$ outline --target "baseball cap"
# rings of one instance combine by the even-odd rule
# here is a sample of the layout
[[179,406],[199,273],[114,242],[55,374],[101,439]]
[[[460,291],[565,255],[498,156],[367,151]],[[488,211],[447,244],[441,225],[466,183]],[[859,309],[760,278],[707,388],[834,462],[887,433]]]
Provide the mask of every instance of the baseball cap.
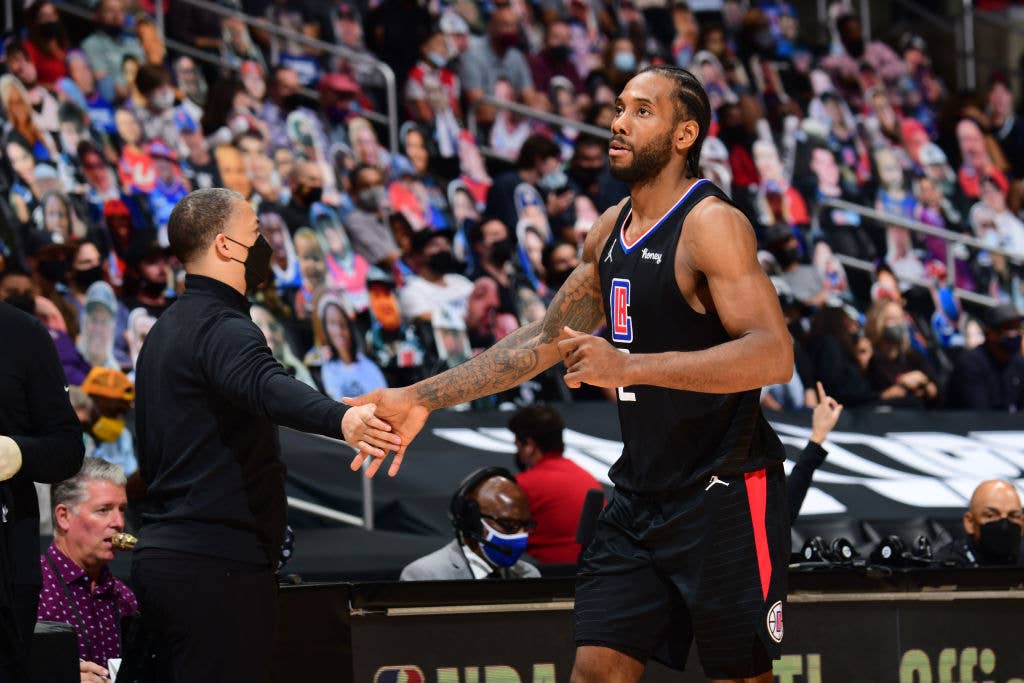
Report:
[[334,91],[335,92],[357,94],[361,92],[359,85],[351,76],[338,72],[326,73],[319,81],[318,86],[320,90]]
[[127,205],[120,199],[112,199],[105,202],[103,208],[103,215],[106,219],[112,216],[131,216],[130,211]]
[[173,162],[177,162],[177,154],[169,148],[162,140],[154,140],[148,145],[147,152],[150,157],[164,159]]
[[928,47],[922,36],[909,32],[902,35],[900,41],[900,47],[903,52],[909,49],[914,49],[924,53]]
[[86,296],[85,307],[86,311],[97,305],[101,305],[108,309],[112,315],[116,315],[117,309],[117,301],[112,287],[104,281],[98,281],[90,285],[86,291]]
[[454,237],[454,231],[447,229],[434,230],[426,228],[412,233],[411,238],[411,249],[414,254],[422,251],[433,238],[440,236],[445,237],[451,242]]
[[442,32],[449,35],[464,35],[470,33],[469,24],[462,16],[450,10],[443,13],[439,22],[439,27]]
[[26,255],[34,257],[40,255],[43,251],[52,252],[70,252],[72,248],[65,240],[61,233],[44,230],[34,230],[29,233],[26,239],[25,247]]
[[925,166],[930,165],[939,165],[947,163],[947,157],[941,148],[934,143],[927,143],[920,148],[919,153],[920,163]]
[[1015,323],[1019,325],[1024,319],[1024,315],[1011,303],[1003,303],[991,308],[985,320],[987,328],[999,328],[1009,324]]
[[117,369],[101,367],[92,367],[81,386],[82,391],[88,395],[129,401],[134,400],[135,392],[133,384],[125,374]]

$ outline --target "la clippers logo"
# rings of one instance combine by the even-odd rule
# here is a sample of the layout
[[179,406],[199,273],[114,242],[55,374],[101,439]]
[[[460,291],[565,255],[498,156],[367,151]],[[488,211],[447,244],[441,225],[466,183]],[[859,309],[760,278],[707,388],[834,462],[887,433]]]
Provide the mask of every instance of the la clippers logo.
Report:
[[422,671],[418,666],[410,665],[403,666],[390,666],[379,668],[374,677],[374,683],[425,683],[425,677]]
[[613,341],[623,343],[632,343],[633,337],[632,322],[628,312],[628,308],[630,304],[630,280],[623,278],[613,278],[611,287],[612,337]]
[[781,601],[777,601],[770,608],[767,615],[767,627],[770,637],[777,643],[781,643],[783,636],[783,613]]

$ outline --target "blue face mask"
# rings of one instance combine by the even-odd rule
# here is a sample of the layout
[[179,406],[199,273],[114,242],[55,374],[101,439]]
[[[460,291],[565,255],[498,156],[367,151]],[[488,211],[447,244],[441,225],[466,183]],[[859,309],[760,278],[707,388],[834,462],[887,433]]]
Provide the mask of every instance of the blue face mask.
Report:
[[446,65],[448,60],[445,56],[440,55],[431,52],[427,54],[428,60],[437,68],[442,68]]
[[479,544],[488,560],[497,567],[506,568],[513,566],[526,550],[529,535],[527,531],[514,534],[504,534],[495,530],[486,523],[481,521],[485,532],[485,542]]
[[569,179],[565,172],[560,169],[546,174],[545,174],[538,183],[541,188],[547,191],[559,191],[565,188],[568,184]]
[[619,52],[614,55],[613,60],[613,64],[617,70],[624,72],[631,72],[635,70],[636,66],[636,59],[634,54],[629,52]]

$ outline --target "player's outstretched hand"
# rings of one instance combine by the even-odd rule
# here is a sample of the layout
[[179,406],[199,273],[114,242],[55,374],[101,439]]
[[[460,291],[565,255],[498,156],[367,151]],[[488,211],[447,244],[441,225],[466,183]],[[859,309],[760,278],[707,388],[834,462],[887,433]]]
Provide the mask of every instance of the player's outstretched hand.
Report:
[[605,339],[564,327],[557,346],[566,368],[564,380],[569,387],[575,389],[584,383],[600,387],[613,388],[627,385],[625,378],[625,369],[628,356],[614,347]]
[[818,405],[814,409],[812,416],[812,431],[811,440],[820,445],[822,444],[828,435],[835,426],[844,408],[833,398],[827,395],[821,382],[817,382]]
[[354,398],[343,397],[342,402],[350,406],[361,407],[373,406],[372,410],[376,419],[390,426],[390,436],[398,436],[401,441],[397,445],[366,450],[361,449],[350,465],[353,470],[358,471],[366,459],[372,457],[373,461],[366,470],[367,476],[373,477],[381,466],[389,451],[394,451],[394,456],[388,472],[389,476],[394,476],[398,473],[407,447],[423,426],[430,411],[416,400],[415,394],[407,387],[399,389],[379,389]]

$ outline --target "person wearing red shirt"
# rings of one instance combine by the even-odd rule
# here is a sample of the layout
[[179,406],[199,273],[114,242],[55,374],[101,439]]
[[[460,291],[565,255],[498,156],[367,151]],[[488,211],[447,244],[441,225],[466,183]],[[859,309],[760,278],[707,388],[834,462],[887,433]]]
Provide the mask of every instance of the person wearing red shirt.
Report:
[[52,89],[58,80],[67,76],[67,70],[65,62],[69,42],[55,5],[51,2],[41,1],[29,7],[26,18],[27,38],[23,43],[26,53],[36,68],[38,76],[38,83],[48,89]]
[[576,542],[576,533],[587,492],[592,489],[602,489],[601,485],[594,477],[571,460],[563,456],[564,447],[563,438],[564,421],[561,415],[550,407],[537,405],[523,408],[510,418],[508,426],[515,436],[516,462],[520,472],[515,481],[529,498],[530,516],[537,524],[536,529],[530,534],[527,552],[538,561],[548,564],[565,563],[576,564],[581,548]]

